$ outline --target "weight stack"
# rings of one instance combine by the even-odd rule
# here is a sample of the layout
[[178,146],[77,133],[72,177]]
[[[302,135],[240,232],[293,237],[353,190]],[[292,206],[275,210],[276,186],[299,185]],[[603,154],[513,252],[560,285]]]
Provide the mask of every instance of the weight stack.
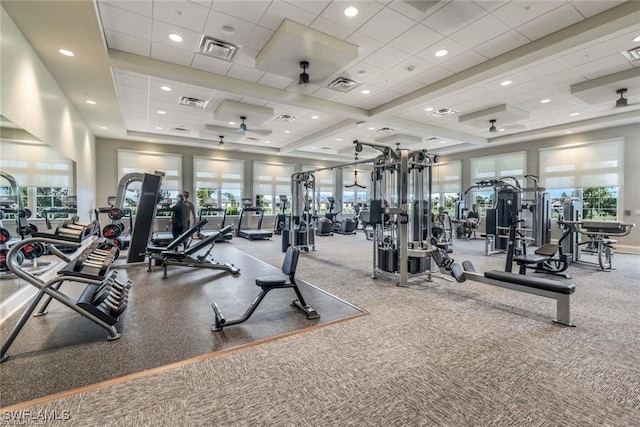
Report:
[[390,273],[394,273],[398,271],[398,249],[390,248],[378,248],[378,267],[382,270]]
[[408,270],[409,274],[415,274],[424,272],[428,270],[430,266],[430,259],[427,257],[408,257]]

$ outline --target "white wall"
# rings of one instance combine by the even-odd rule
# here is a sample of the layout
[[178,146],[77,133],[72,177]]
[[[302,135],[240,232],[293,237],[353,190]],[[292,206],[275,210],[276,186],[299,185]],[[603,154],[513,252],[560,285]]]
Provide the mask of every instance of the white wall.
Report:
[[95,138],[82,118],[5,10],[0,6],[0,113],[19,126],[76,162],[76,194],[78,199],[79,215],[83,221],[89,220],[95,204],[96,183]]

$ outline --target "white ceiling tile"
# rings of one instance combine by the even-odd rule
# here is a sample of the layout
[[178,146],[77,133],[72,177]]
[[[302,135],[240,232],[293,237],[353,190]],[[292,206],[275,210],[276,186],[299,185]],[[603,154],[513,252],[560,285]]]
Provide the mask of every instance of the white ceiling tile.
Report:
[[[439,65],[450,60],[456,56],[468,51],[468,49],[457,42],[448,38],[445,38],[430,46],[417,54],[416,56],[435,65]],[[435,53],[442,49],[449,51],[447,55],[440,57],[436,57]]]
[[425,86],[423,84],[412,79],[407,79],[395,85],[390,87],[390,90],[397,92],[403,95],[413,92]]
[[227,73],[227,76],[236,78],[247,81],[253,82],[257,82],[264,74],[264,72],[256,69],[240,65],[234,64]]
[[549,12],[520,26],[516,27],[519,32],[531,40],[535,40],[582,20],[583,18],[570,4],[566,4]]
[[472,2],[466,1],[452,1],[422,21],[422,23],[431,29],[445,35],[449,35],[455,32],[474,21],[487,14],[487,11]]
[[633,68],[631,65],[621,54],[618,53],[581,65],[577,70],[580,74],[589,79],[592,79],[628,69]]
[[292,82],[286,89],[293,92],[300,93],[305,95],[309,95],[317,90],[321,87],[319,83],[313,83],[313,76],[311,75],[312,82],[308,84],[301,84],[297,81]]
[[208,8],[210,8],[211,5],[213,0],[188,0],[189,2],[198,4],[199,5]]
[[432,68],[416,75],[412,79],[422,83],[428,85],[445,78],[450,76],[454,74],[454,73],[448,70],[438,67],[432,67]]
[[408,17],[417,22],[420,22],[447,4],[447,1],[431,0],[423,0],[407,1],[404,0],[400,1],[389,2],[388,7]]
[[549,1],[525,0],[523,1],[513,1],[503,6],[492,12],[493,15],[511,27],[515,28],[544,14],[567,3],[564,1]]
[[412,54],[416,54],[421,51],[426,47],[436,43],[444,38],[444,36],[432,30],[421,24],[417,24],[405,32],[389,43],[389,45],[405,52]]
[[148,76],[132,72],[114,69],[114,77],[118,85],[123,85],[136,87],[147,86],[149,81],[149,77]]
[[[251,44],[251,38],[255,25],[241,19],[212,10],[209,14],[204,29],[204,34],[213,37],[242,46]],[[221,28],[227,25],[234,28],[235,31],[232,35],[227,33]]]
[[500,35],[473,48],[473,50],[488,58],[493,58],[526,44],[530,41],[515,30],[511,30]]
[[[330,3],[322,12],[319,16],[320,17],[328,20],[350,29],[353,31],[359,28],[380,11],[384,7],[381,4],[366,0],[358,0],[354,1],[335,1]],[[358,14],[353,17],[347,17],[344,13],[345,8],[350,6],[356,7],[358,10]]]
[[346,40],[347,41],[358,46],[359,48],[359,57],[364,58],[368,56],[382,47],[383,43],[377,41],[360,33],[356,32],[349,36]]
[[151,50],[151,56],[152,58],[172,63],[186,66],[190,66],[195,53],[184,50],[175,48],[171,46],[164,45],[159,43],[152,43]]
[[601,1],[574,1],[570,4],[579,11],[582,15],[586,17],[590,17],[598,14],[604,11],[619,5],[626,2],[624,0],[606,0]]
[[107,5],[127,10],[134,13],[150,17],[152,16],[152,8],[153,2],[149,1],[123,0],[100,0],[98,4],[101,10],[103,5]]
[[152,22],[151,18],[104,4],[100,8],[100,14],[103,27],[123,34],[127,34],[139,38],[150,39],[151,33]]
[[316,15],[320,14],[331,2],[333,0],[306,0],[302,1],[298,0],[289,0],[286,2],[294,5],[312,13]]
[[182,1],[155,1],[153,9],[153,18],[170,24],[176,26],[198,32],[202,31],[209,9],[198,4]]
[[474,2],[479,6],[488,11],[491,12],[503,6],[511,1],[512,0],[502,0],[498,1],[484,0],[475,0]]
[[[243,0],[239,2],[236,0],[215,0],[212,5],[212,9],[237,18],[256,24],[259,22],[269,5],[269,1],[255,0]],[[241,3],[241,7],[238,7],[239,3]],[[225,23],[220,24],[225,26]]]
[[233,63],[226,61],[204,55],[200,54],[195,54],[192,64],[192,67],[201,70],[218,74],[225,75]]
[[457,56],[448,61],[443,62],[440,67],[451,71],[455,73],[458,73],[480,63],[484,62],[487,58],[473,51],[469,51],[461,55]]
[[414,21],[399,13],[389,8],[384,8],[358,30],[360,33],[377,40],[386,43],[394,39],[415,25]]
[[344,40],[352,34],[353,30],[323,18],[316,18],[310,27],[317,30],[338,38]]
[[[379,74],[373,78],[369,80],[364,84],[355,90],[361,90],[365,88],[366,84],[371,84],[380,87],[386,88],[397,84],[403,81],[405,77],[396,72],[390,70]],[[408,74],[407,72],[403,73],[404,75]]]
[[247,104],[255,105],[263,107],[267,105],[269,101],[262,99],[245,96],[243,96],[240,102]]
[[364,62],[360,62],[355,64],[341,73],[340,72],[340,76],[347,77],[353,80],[360,82],[367,82],[384,72],[384,69],[368,63]]
[[268,28],[275,31],[285,18],[287,18],[306,26],[310,25],[316,15],[295,5],[279,0],[273,0],[259,22],[259,25],[263,27]]
[[[172,47],[192,52],[196,51],[200,42],[201,34],[198,32],[192,31],[159,21],[154,21],[152,33],[152,42],[171,46]],[[183,42],[175,42],[170,40],[168,36],[173,33],[178,34],[183,37]]]
[[334,100],[342,95],[342,92],[324,87],[321,87],[311,94],[315,97],[327,100]]
[[452,39],[469,48],[473,48],[494,38],[510,30],[510,27],[491,15],[486,15],[449,36]]
[[111,48],[147,57],[150,55],[151,43],[148,39],[139,38],[110,30],[105,30],[105,35],[108,47]]
[[265,73],[258,81],[259,84],[262,84],[267,86],[274,87],[279,89],[283,89],[287,87],[295,81],[288,77],[278,75],[270,73]]
[[267,41],[270,39],[274,32],[272,30],[259,26],[255,26],[249,40],[245,45],[246,46],[257,50],[258,51],[262,49]]
[[371,55],[365,58],[364,62],[370,64],[374,65],[380,68],[389,69],[393,67],[399,63],[409,58],[411,56],[404,52],[398,50],[389,46],[385,46],[380,49]]
[[524,67],[518,70],[518,73],[525,77],[526,79],[530,80],[534,80],[551,74],[563,72],[569,69],[565,63],[559,59],[552,60],[547,60],[543,62],[534,63]]
[[233,62],[236,64],[242,65],[248,67],[255,68],[255,58],[259,51],[246,47],[242,47],[244,48],[240,49],[237,55],[234,59]]

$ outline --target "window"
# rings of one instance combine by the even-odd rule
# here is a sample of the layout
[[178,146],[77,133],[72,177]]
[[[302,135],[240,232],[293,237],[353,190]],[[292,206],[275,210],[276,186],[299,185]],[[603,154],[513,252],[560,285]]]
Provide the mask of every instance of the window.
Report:
[[[347,214],[354,213],[354,204],[367,204],[373,190],[371,178],[371,173],[372,169],[370,165],[364,164],[359,164],[354,167],[347,167],[342,169],[342,175],[343,213]],[[366,188],[362,188],[353,186],[356,180],[355,173],[357,170],[357,184]]]
[[264,214],[274,214],[276,203],[279,202],[279,195],[286,195],[291,199],[291,176],[295,170],[294,165],[283,165],[254,162],[253,169],[254,180],[253,189],[256,199],[265,210]]
[[234,215],[239,213],[239,205],[242,197],[244,182],[244,163],[241,161],[219,160],[203,157],[194,157],[193,163],[194,177],[194,185],[196,192],[196,205],[200,207],[204,206],[205,199],[213,199],[216,206],[226,208],[229,215]]
[[562,205],[562,199],[566,197],[577,197],[582,201],[583,209],[582,215],[584,219],[595,219],[616,220],[618,216],[618,199],[619,189],[623,184],[624,170],[624,141],[617,139],[574,146],[549,148],[540,150],[540,181],[542,186],[546,187],[552,198],[552,215],[557,217]]
[[[318,198],[319,206],[317,206],[319,214],[324,214],[328,206],[327,197],[334,196],[335,198],[336,172],[335,168],[331,170],[327,169],[322,171],[312,172],[315,178],[316,188],[316,197]],[[303,171],[312,170],[319,166],[303,165],[302,168]]]
[[[470,159],[471,179],[473,185],[479,181],[485,181],[497,179],[504,179],[509,183],[515,185],[515,181],[506,178],[511,177],[516,179],[519,185],[523,185],[524,177],[526,173],[526,152],[516,152],[507,154]],[[481,216],[484,216],[484,211],[494,206],[494,190],[490,187],[473,190],[467,197],[466,201],[469,206],[474,203],[478,206]]]
[[462,164],[460,160],[455,162],[435,164],[432,168],[432,194],[431,209],[434,214],[439,206],[443,206],[445,210],[449,215],[454,216],[455,212],[455,205],[460,196],[462,184]]
[[[156,171],[164,172],[165,175],[162,180],[162,197],[175,199],[179,191],[182,191],[182,156],[178,154],[159,153],[147,152],[141,152],[118,149],[118,180],[127,174],[135,172],[146,173],[153,173]],[[139,197],[139,192],[141,187],[141,183],[137,182],[128,186],[127,191],[125,207],[135,206]]]
[[[54,149],[38,142],[30,143],[22,140],[19,144],[11,141],[3,140],[0,146],[0,169],[16,181],[23,206],[35,214],[35,218],[44,218],[44,209],[55,207],[66,207],[66,201],[71,194],[74,187],[74,165],[72,161]],[[8,181],[3,179],[0,183],[0,194],[16,196]],[[59,215],[63,217],[68,215]]]

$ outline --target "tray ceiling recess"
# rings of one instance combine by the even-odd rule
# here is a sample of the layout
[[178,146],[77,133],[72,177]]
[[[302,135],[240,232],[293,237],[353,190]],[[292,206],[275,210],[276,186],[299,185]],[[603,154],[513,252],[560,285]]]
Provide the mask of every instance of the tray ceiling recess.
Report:
[[219,105],[214,112],[214,119],[219,121],[240,123],[240,117],[246,117],[245,122],[247,126],[259,126],[274,116],[274,110],[271,108],[248,104],[225,99]]
[[591,105],[595,105],[603,103],[610,103],[613,108],[619,95],[615,92],[620,89],[627,89],[625,97],[631,99],[640,97],[640,67],[631,69],[608,75],[591,80],[571,85],[570,89],[570,93],[574,96]]
[[475,112],[463,115],[458,117],[458,123],[467,125],[481,129],[488,129],[490,125],[490,120],[496,120],[496,124],[499,125],[516,122],[530,118],[529,117],[529,112],[520,108],[507,104],[503,104]]
[[276,31],[255,58],[255,65],[257,69],[279,75],[289,77],[297,81],[301,72],[300,61],[309,61],[309,66],[307,70],[311,83],[323,81],[339,71],[358,57],[358,46],[322,32],[304,26],[288,19],[284,19]]

